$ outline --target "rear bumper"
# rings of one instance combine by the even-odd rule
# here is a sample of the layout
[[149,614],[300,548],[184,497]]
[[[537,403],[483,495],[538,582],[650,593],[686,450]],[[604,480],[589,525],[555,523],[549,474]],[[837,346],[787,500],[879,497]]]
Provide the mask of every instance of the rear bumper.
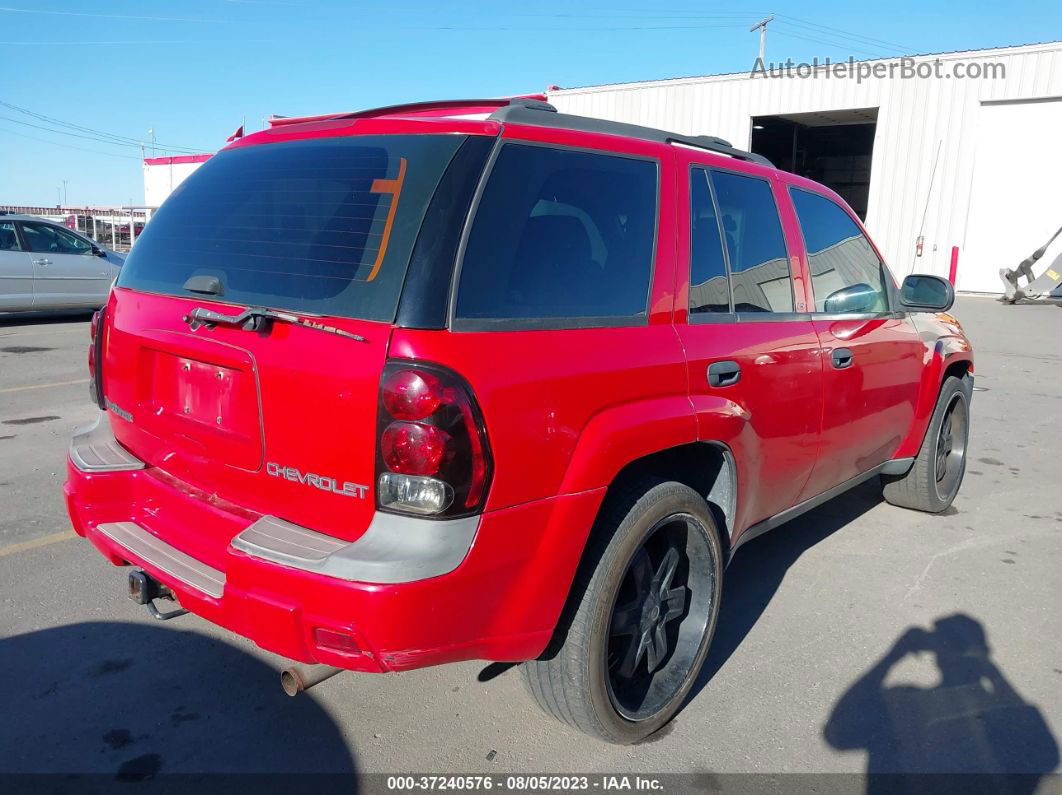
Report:
[[[538,501],[483,514],[469,533],[434,522],[446,536],[433,539],[429,521],[412,519],[407,538],[394,523],[403,519],[385,515],[379,532],[367,531],[357,542],[345,543],[201,495],[152,467],[145,467],[122,450],[97,462],[108,468],[92,470],[97,461],[84,451],[72,450],[64,489],[73,527],[116,565],[137,564],[176,593],[183,607],[276,653],[306,663],[319,662],[355,670],[384,672],[470,659],[517,661],[538,657],[550,638],[604,490]],[[223,553],[206,562],[181,549],[183,527],[208,525],[230,540]],[[400,569],[413,581],[394,581]],[[94,444],[108,447],[97,431]],[[432,566],[448,569],[431,577]],[[428,566],[409,568],[411,559]]]

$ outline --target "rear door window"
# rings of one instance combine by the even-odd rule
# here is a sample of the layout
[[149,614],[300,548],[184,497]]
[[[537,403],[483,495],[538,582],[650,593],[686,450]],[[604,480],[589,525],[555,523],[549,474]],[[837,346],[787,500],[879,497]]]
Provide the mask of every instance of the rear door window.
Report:
[[221,302],[286,309],[305,313],[393,321],[411,250],[426,208],[443,173],[465,135],[413,135],[331,138],[240,147],[220,153],[202,166],[174,191],[139,237],[119,277],[118,286],[172,295],[193,296],[183,287],[192,275],[217,276],[222,285]]
[[765,179],[724,171],[713,170],[711,174],[722,223],[724,238],[729,255],[734,309],[737,313],[759,312],[790,313],[794,311],[793,288],[781,223],[770,183]]
[[651,160],[532,145],[506,144],[501,148],[480,199],[465,247],[454,316],[466,326],[497,321],[535,326],[627,325],[645,322],[655,242],[658,185],[657,164]]
[[36,252],[79,255],[88,253],[91,249],[91,244],[67,231],[46,223],[34,222],[22,222],[23,233],[31,251]]
[[731,311],[730,294],[725,257],[723,248],[721,226],[709,185],[708,174],[704,169],[694,168],[691,172],[691,248],[689,302],[689,311],[693,319],[706,313],[727,313]]
[[844,209],[826,197],[797,188],[790,188],[790,192],[803,235],[810,268],[817,312],[844,313],[880,313],[889,311],[888,281],[883,264],[861,230]]

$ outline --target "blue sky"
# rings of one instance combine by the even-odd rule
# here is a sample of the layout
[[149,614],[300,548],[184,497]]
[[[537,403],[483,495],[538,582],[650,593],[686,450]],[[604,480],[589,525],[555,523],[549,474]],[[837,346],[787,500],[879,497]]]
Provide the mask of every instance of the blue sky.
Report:
[[261,128],[263,116],[330,112],[434,98],[489,96],[540,91],[549,85],[574,86],[739,71],[751,68],[759,41],[748,27],[769,12],[778,15],[768,31],[767,60],[888,56],[1022,44],[1062,38],[1062,5],[1055,0],[1014,0],[1005,4],[975,0],[958,5],[941,0],[833,4],[819,0],[747,7],[680,0],[599,0],[522,3],[305,0],[99,0],[90,3],[53,0],[0,0],[0,179],[0,203],[54,205],[64,179],[68,204],[141,202],[143,197],[139,141],[153,128],[158,142],[182,149],[216,150],[245,118],[249,131]]

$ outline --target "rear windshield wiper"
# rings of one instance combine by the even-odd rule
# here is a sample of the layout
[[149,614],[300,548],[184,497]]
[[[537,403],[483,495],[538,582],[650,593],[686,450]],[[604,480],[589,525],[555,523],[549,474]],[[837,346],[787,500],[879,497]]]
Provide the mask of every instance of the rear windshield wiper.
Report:
[[211,327],[217,325],[236,327],[249,331],[262,331],[269,322],[277,321],[288,323],[302,327],[329,333],[363,342],[369,342],[367,338],[345,330],[304,319],[295,315],[270,309],[253,307],[245,309],[237,315],[229,315],[198,307],[182,318],[194,331],[201,326]]

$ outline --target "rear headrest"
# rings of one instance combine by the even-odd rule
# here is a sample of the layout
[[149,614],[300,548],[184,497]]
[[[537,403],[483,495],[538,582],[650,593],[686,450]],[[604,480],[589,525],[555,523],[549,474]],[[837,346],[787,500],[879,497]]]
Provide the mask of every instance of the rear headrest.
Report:
[[544,215],[529,217],[521,237],[520,248],[521,253],[551,251],[556,254],[552,261],[563,260],[581,262],[589,261],[591,254],[590,241],[583,223],[577,217],[566,215]]

